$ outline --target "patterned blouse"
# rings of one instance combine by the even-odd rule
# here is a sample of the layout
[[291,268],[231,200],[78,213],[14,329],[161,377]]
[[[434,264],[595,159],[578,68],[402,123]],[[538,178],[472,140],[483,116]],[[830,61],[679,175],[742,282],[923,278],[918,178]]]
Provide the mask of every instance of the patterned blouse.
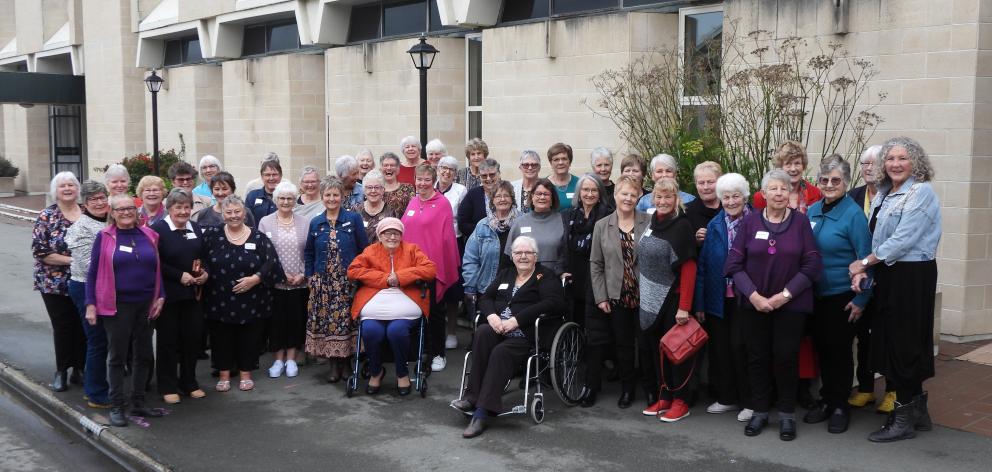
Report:
[[455,181],[460,184],[466,187],[467,191],[473,188],[481,186],[481,179],[477,175],[473,175],[469,166],[466,166],[457,172]]
[[[265,235],[273,244],[285,274],[290,275],[305,274],[303,258],[309,224],[309,220],[299,215],[294,215],[290,225],[281,224],[278,218],[278,211],[262,218],[259,223],[258,230]],[[301,289],[306,288],[306,279],[299,285],[292,285],[282,282],[275,284],[275,289],[286,290]]]
[[628,233],[619,229],[621,238],[621,250],[624,264],[620,298],[619,303],[623,307],[631,309],[637,309],[640,305],[638,286],[638,276],[635,257],[636,253],[635,240],[632,232]]
[[406,209],[411,199],[416,195],[416,191],[413,185],[407,184],[400,184],[396,190],[392,191],[385,191],[383,198],[387,206],[394,209]]
[[367,212],[363,202],[358,203],[350,209],[360,215],[363,221],[363,225],[366,231],[369,245],[373,244],[378,241],[375,229],[379,222],[388,217],[400,218],[403,215],[388,205],[384,205],[380,212],[374,215]]
[[47,208],[41,211],[34,225],[32,236],[32,252],[35,259],[34,270],[34,289],[48,294],[68,295],[68,282],[70,278],[70,265],[60,266],[44,264],[41,260],[52,253],[67,256],[71,255],[65,240],[69,227],[74,223],[67,219],[55,203]]
[[[230,324],[243,325],[270,317],[273,312],[273,296],[271,288],[277,284],[285,281],[285,276],[274,245],[264,234],[253,228],[243,245],[236,245],[229,242],[225,235],[224,226],[204,227],[204,246],[207,252],[206,269],[210,276],[204,303],[204,318]],[[256,274],[261,277],[262,283],[243,293],[237,294],[232,291],[238,280]]]

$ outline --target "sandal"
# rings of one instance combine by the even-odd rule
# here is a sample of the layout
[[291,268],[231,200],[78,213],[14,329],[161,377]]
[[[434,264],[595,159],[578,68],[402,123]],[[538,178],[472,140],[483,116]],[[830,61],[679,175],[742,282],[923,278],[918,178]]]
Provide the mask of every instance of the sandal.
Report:
[[245,380],[240,380],[239,385],[239,390],[244,391],[249,391],[253,390],[254,386],[254,384],[253,380],[249,379],[243,379]]
[[181,399],[179,395],[177,394],[164,394],[163,399],[164,403],[169,404],[176,404],[180,403]]
[[205,392],[201,389],[197,389],[189,393],[189,397],[196,399],[203,398],[206,396]]
[[231,383],[230,380],[219,380],[215,386],[215,390],[219,392],[225,392],[229,391],[231,387]]

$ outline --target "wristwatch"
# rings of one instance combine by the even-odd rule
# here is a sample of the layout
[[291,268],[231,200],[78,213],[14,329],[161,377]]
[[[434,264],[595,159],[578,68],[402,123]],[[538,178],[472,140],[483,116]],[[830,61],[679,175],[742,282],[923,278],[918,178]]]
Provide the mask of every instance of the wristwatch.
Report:
[[869,262],[869,257],[867,257],[861,260],[861,262],[863,267],[866,268],[869,266],[870,260]]
[[787,288],[784,288],[782,292],[783,297],[787,299],[787,300],[791,300],[792,299],[792,295]]

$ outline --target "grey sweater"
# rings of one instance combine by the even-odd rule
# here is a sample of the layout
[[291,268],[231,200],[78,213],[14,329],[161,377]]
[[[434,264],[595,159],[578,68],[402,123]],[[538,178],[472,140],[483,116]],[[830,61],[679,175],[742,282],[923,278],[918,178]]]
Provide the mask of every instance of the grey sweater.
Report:
[[516,218],[510,230],[504,252],[507,256],[511,256],[512,242],[519,236],[528,236],[536,240],[538,248],[538,262],[559,275],[564,271],[562,263],[561,242],[564,231],[564,225],[560,212],[552,211],[541,214],[536,213],[532,212],[521,215]]

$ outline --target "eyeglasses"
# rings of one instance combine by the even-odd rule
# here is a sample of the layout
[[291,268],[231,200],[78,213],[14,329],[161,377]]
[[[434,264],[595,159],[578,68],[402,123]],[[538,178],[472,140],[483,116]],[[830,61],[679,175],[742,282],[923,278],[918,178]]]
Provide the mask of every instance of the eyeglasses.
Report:
[[379,238],[386,239],[402,238],[402,234],[398,232],[394,231],[386,231],[379,234]]
[[276,199],[276,200],[280,202],[294,202],[297,200],[293,197],[280,197]]
[[830,177],[832,178],[824,177],[819,178],[819,183],[822,185],[828,185],[837,186],[842,184],[843,179],[839,177]]
[[536,192],[532,193],[532,198],[549,198],[551,197],[551,193],[547,192]]
[[498,193],[493,196],[493,200],[511,200],[511,199],[510,195],[503,193]]
[[280,178],[282,174],[276,173],[265,173],[260,176],[265,179]]
[[873,165],[873,161],[868,161],[864,162],[859,162],[859,164],[863,167],[867,166],[871,166]]
[[93,203],[104,202],[108,201],[108,197],[105,195],[101,195],[97,196],[92,196],[87,198],[86,201],[88,203]]
[[371,191],[382,191],[384,190],[384,186],[374,185],[368,185],[364,187],[364,188],[366,192]]
[[479,176],[481,180],[489,180],[497,178],[498,173],[480,173]]
[[539,168],[541,164],[537,163],[521,163],[520,166],[522,168],[526,168],[530,169]]
[[130,206],[128,207],[114,208],[113,211],[117,213],[129,213],[136,212],[137,208],[134,206]]
[[528,257],[535,256],[537,253],[533,251],[513,251],[512,254],[515,257]]
[[456,169],[449,167],[442,166],[438,166],[437,170],[438,170],[439,174],[441,172],[454,172],[457,170]]
[[217,169],[218,169],[218,166],[213,164],[209,164],[207,165],[201,166],[200,170]]
[[180,182],[184,183],[187,182],[191,182],[194,180],[193,177],[180,177],[176,176],[178,177],[173,178],[173,182]]

